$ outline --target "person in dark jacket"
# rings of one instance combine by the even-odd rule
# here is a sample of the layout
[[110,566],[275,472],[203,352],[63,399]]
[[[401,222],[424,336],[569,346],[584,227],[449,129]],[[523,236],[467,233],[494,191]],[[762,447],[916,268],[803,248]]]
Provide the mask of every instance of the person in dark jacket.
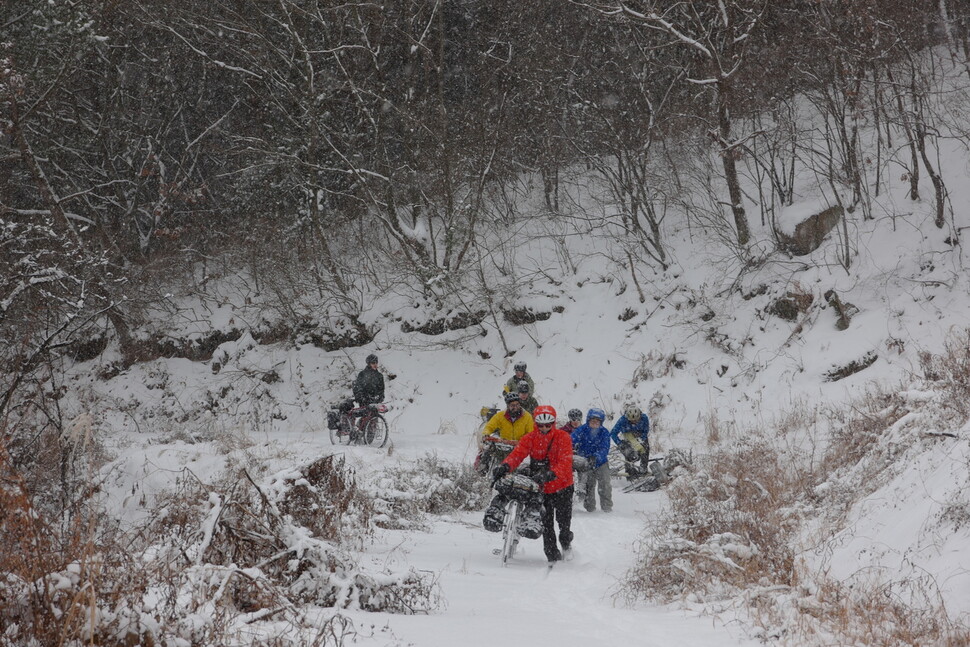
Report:
[[[556,427],[556,413],[554,407],[543,405],[535,409],[535,430],[523,437],[509,456],[493,472],[493,478],[497,480],[516,468],[528,455],[533,479],[544,483],[543,488],[542,510],[540,514],[544,551],[549,563],[563,559],[563,553],[570,551],[573,538],[571,527],[573,486],[572,445],[570,436]],[[562,548],[557,545],[556,520],[559,525],[558,541]],[[530,510],[526,508],[524,518],[527,522]]]
[[562,430],[571,435],[573,431],[583,424],[583,412],[579,409],[574,408],[569,410],[567,422],[561,428]]
[[353,384],[353,394],[360,407],[374,403],[383,402],[385,395],[384,377],[378,370],[378,357],[374,354],[369,354],[366,359],[366,366],[358,375]]

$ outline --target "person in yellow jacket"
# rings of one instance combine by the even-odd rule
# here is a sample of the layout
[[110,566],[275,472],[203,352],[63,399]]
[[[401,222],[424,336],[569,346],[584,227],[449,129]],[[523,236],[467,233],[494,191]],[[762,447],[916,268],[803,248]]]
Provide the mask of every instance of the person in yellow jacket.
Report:
[[504,397],[506,404],[506,409],[495,414],[485,425],[482,432],[484,437],[496,434],[502,439],[515,442],[534,429],[534,422],[531,414],[523,408],[518,393],[507,393]]
[[505,393],[506,410],[497,412],[484,426],[482,432],[482,448],[475,460],[475,467],[482,475],[490,473],[491,469],[503,460],[522,437],[534,430],[534,421],[532,416],[529,412],[524,410],[517,393]]

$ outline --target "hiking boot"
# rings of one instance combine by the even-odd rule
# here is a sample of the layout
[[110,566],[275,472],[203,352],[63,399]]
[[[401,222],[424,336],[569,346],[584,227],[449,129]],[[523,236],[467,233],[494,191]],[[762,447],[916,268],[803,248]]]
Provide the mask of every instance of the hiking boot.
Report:
[[565,533],[560,534],[559,540],[563,550],[566,551],[571,548],[571,543],[574,538],[574,534],[572,531],[568,531]]

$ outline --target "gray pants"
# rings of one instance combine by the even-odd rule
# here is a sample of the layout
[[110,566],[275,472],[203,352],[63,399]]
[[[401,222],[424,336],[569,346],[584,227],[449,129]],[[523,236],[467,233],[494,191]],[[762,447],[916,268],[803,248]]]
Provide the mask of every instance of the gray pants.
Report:
[[609,463],[605,463],[597,468],[586,471],[584,506],[587,511],[591,512],[596,509],[595,496],[597,489],[600,497],[600,505],[603,511],[610,512],[613,506],[611,476]]

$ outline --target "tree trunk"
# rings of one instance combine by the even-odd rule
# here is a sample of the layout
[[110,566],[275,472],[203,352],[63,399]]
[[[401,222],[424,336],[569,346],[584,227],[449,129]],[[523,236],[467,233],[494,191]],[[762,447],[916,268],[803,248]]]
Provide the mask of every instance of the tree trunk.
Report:
[[919,201],[919,156],[916,144],[915,137],[910,117],[907,114],[903,101],[900,89],[892,72],[891,66],[886,66],[886,72],[895,97],[898,111],[903,122],[903,127],[908,139],[908,146],[910,150],[911,164],[909,176],[910,186],[910,199]]
[[717,98],[718,120],[722,162],[731,202],[731,207],[737,232],[738,245],[746,246],[750,239],[750,233],[746,217],[735,158],[735,148],[731,146],[731,120],[728,102],[730,94],[730,88],[726,81],[721,80],[717,88]]

